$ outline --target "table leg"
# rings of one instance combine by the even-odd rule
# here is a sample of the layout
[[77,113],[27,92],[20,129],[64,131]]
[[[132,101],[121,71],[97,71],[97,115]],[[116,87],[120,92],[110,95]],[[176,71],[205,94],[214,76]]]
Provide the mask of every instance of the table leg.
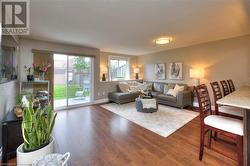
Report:
[[243,150],[244,158],[244,166],[249,166],[250,164],[250,135],[249,137],[250,133],[250,112],[249,112],[250,110],[245,110],[244,113],[244,150],[243,148],[244,152]]

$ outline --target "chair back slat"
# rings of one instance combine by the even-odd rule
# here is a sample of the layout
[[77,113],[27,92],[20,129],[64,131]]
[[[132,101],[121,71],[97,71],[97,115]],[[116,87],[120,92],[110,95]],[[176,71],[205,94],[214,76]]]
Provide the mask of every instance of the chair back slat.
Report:
[[233,82],[230,78],[230,80],[227,80],[227,82],[229,86],[230,91],[231,93],[235,91],[235,87]]
[[224,95],[225,96],[229,94],[230,94],[230,90],[228,85],[226,81],[224,80],[222,81],[220,81],[223,91]]
[[222,94],[220,87],[218,82],[211,82],[210,84],[213,92],[214,100],[215,110],[215,114],[219,114],[218,105],[216,102],[217,102],[217,100],[221,99],[223,97]]
[[200,85],[196,86],[195,85],[194,89],[198,100],[199,106],[200,115],[202,122],[204,118],[208,115],[212,114],[211,109],[211,104],[209,94],[207,88],[205,84]]

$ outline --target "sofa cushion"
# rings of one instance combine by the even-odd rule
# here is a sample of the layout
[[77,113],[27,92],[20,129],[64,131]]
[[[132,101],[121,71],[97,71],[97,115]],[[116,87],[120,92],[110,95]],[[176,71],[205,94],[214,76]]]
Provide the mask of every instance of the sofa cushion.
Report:
[[156,92],[152,91],[151,93],[154,98],[156,96],[163,93],[160,92]]
[[171,102],[177,102],[177,101],[176,97],[175,97],[168,95],[162,94],[160,94],[156,96],[157,99],[170,101]]
[[128,93],[130,92],[125,93],[113,92],[115,93],[110,93],[109,96],[111,98],[120,100],[130,98],[138,97],[139,95],[139,93]]
[[153,91],[159,92],[163,92],[163,84],[161,83],[154,82],[153,85]]

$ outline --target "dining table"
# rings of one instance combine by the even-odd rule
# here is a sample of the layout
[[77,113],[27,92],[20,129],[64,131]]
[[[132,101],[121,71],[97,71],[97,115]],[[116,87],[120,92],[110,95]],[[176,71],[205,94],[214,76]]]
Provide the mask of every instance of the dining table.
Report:
[[242,110],[243,108],[244,113],[243,122],[244,126],[243,151],[243,156],[244,166],[250,166],[250,85],[246,85],[238,88],[233,92],[228,95],[225,96],[217,101],[218,106],[219,105],[230,106],[240,108],[242,108],[238,110]]

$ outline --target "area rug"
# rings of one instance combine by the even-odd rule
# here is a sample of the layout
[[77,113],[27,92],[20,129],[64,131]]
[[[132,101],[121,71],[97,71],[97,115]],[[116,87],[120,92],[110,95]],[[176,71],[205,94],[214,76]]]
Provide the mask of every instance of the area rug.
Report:
[[100,106],[104,108],[127,119],[128,120],[133,122],[161,136],[166,137],[173,133],[180,128],[193,119],[199,115],[197,112],[195,112],[183,109],[174,108],[169,106],[159,105],[158,110],[157,112],[151,113],[147,113],[137,112],[135,107],[135,103],[134,102],[132,103],[124,104],[118,105],[120,104],[111,103],[102,105]]

